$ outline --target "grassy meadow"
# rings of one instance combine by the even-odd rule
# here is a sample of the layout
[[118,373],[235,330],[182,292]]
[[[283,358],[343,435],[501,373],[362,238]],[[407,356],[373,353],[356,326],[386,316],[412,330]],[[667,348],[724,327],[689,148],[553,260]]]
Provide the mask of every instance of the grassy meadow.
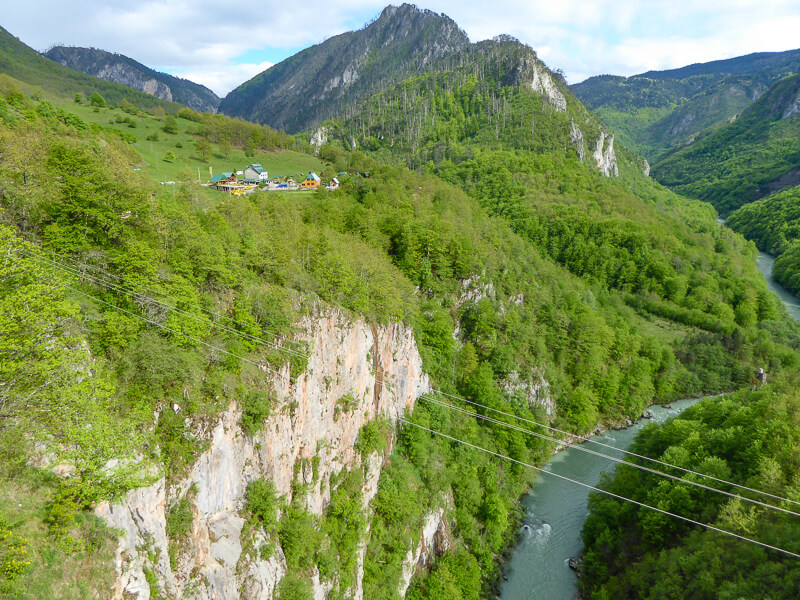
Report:
[[[268,172],[270,177],[287,175],[297,177],[310,171],[322,172],[326,165],[316,156],[290,150],[268,151],[255,148],[253,156],[247,158],[244,148],[230,145],[224,147],[213,143],[205,161],[199,154],[196,147],[198,123],[177,117],[177,133],[165,133],[164,128],[166,115],[145,113],[141,111],[131,114],[118,107],[92,107],[84,100],[82,104],[66,101],[56,101],[52,104],[75,114],[88,123],[119,132],[131,145],[141,157],[140,168],[158,182],[177,180],[179,172],[188,167],[206,184],[210,178],[210,173],[217,174],[242,170],[249,164],[260,163]],[[168,152],[174,153],[174,160],[164,160]]]

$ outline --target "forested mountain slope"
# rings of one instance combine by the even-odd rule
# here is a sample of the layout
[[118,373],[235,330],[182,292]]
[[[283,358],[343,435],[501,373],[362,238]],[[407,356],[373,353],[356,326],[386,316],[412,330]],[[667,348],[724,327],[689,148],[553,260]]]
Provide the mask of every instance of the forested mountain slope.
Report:
[[[686,598],[767,598],[792,600],[800,586],[800,571],[797,557],[732,538],[598,493],[590,497],[590,514],[583,528],[585,555],[580,580],[583,596],[589,599],[619,598],[654,598],[680,600]],[[634,452],[729,481],[734,481],[790,501],[772,501],[764,496],[743,492],[744,497],[764,501],[796,512],[800,489],[795,466],[800,442],[800,403],[796,373],[786,373],[771,385],[756,391],[744,390],[730,396],[704,401],[663,425],[646,427],[629,449]],[[670,485],[663,479],[630,467],[621,467],[602,486],[611,492],[796,554],[800,552],[800,525],[796,516],[754,506],[737,497],[732,499],[684,484]]]
[[154,108],[160,106],[165,110],[174,113],[179,107],[172,103],[164,101],[125,86],[86,75],[65,67],[41,55],[0,27],[0,73],[7,75],[49,94],[63,97],[67,95],[71,96],[78,93],[88,98],[92,93],[98,93],[108,101],[116,104],[125,99],[142,108]]
[[[409,425],[400,419],[526,462],[541,464],[554,444],[479,418],[491,409],[581,433],[637,417],[653,402],[750,387],[759,366],[777,374],[800,367],[800,334],[755,269],[753,246],[716,222],[713,207],[675,195],[643,175],[640,159],[623,152],[614,162],[610,136],[529,49],[508,37],[466,47],[456,61],[362,97],[327,123],[329,140],[318,148],[323,173],[346,173],[336,191],[228,195],[196,184],[211,161],[308,148],[307,142],[246,121],[181,109],[173,117],[155,108],[75,104],[71,87],[58,99],[33,98],[6,82],[0,107],[0,329],[0,403],[0,560],[0,590],[22,599],[52,597],[61,591],[136,598],[223,594],[245,598],[477,599],[494,595],[504,550],[515,541],[521,515],[518,502],[533,474]],[[447,19],[414,10],[415,18],[441,24]],[[158,185],[168,168],[176,185]]]
[[653,175],[662,183],[680,193],[712,203],[724,215],[747,203],[800,182],[800,74],[784,78],[776,83],[733,122],[708,132],[686,147],[672,152],[653,167]]
[[221,100],[216,94],[206,87],[187,80],[153,70],[126,56],[97,49],[61,46],[55,46],[44,53],[44,56],[68,68],[109,81],[124,85],[164,100],[178,103],[201,112],[215,112]]
[[763,199],[743,206],[731,214],[726,224],[756,244],[759,249],[777,257],[773,267],[773,277],[795,295],[800,294],[800,186],[795,186],[769,196]]
[[572,86],[573,93],[612,129],[628,147],[642,153],[654,162],[668,149],[685,143],[707,128],[727,121],[745,109],[779,79],[800,71],[800,49],[777,53],[758,53],[731,59],[696,64],[674,70],[652,71],[630,77],[607,75],[595,76]]
[[388,6],[376,20],[360,30],[335,36],[318,45],[308,48],[268,69],[229,93],[219,107],[220,112],[296,133],[341,113],[368,94],[398,82],[412,74],[436,69],[438,64],[470,44],[466,34],[449,18],[405,3],[401,7]]

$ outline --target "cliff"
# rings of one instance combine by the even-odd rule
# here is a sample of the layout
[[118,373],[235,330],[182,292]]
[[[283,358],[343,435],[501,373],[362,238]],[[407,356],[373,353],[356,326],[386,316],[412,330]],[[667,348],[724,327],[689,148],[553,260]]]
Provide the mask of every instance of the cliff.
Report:
[[126,56],[97,49],[89,48],[56,46],[47,51],[44,56],[68,68],[108,81],[118,83],[167,101],[179,103],[198,111],[215,113],[220,102],[220,98],[206,87],[184,79],[156,71]]
[[[384,455],[377,452],[363,458],[355,447],[361,426],[380,417],[392,422],[413,408],[416,398],[430,388],[411,330],[404,325],[372,326],[361,320],[350,322],[337,312],[308,317],[302,324],[311,349],[307,370],[292,382],[286,370],[269,378],[277,394],[277,407],[260,434],[249,437],[240,426],[241,409],[234,401],[213,426],[196,428],[196,435],[209,443],[185,479],[170,485],[162,478],[151,487],[129,491],[123,502],[113,505],[102,503],[95,513],[123,533],[116,554],[117,583],[113,598],[147,600],[153,596],[152,583],[174,597],[268,599],[286,572],[286,562],[280,547],[268,560],[243,551],[240,537],[246,519],[241,515],[248,483],[260,477],[272,480],[279,495],[291,499],[294,481],[305,485],[305,504],[311,513],[320,515],[330,501],[333,479],[345,470],[364,469],[362,496],[365,511],[376,492]],[[190,497],[193,519],[189,544],[170,565],[166,521],[167,508],[181,498]],[[332,586],[313,574],[314,598],[324,598]],[[365,540],[359,553],[359,569],[354,596],[360,598]],[[336,402],[348,395],[357,401],[345,411]],[[263,533],[257,533],[257,543],[263,541]],[[415,561],[421,560],[421,551],[414,554]]]

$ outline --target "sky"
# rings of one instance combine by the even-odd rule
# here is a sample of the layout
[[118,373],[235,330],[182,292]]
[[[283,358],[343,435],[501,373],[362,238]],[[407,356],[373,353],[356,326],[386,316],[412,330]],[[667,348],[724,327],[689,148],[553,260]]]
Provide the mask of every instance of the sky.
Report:
[[[54,45],[94,47],[123,54],[157,70],[167,72],[201,83],[221,96],[272,65],[331,36],[362,27],[378,16],[388,0],[306,0],[297,3],[263,0],[249,4],[215,0],[28,0],[21,2],[4,2],[0,25],[34,49],[43,51]],[[651,70],[661,70],[764,51],[779,51],[800,48],[800,0],[494,0],[490,3],[471,0],[421,0],[417,6],[450,16],[474,42],[508,33],[534,48],[550,69],[563,69],[569,83],[577,83],[590,76],[607,73],[627,76]]]

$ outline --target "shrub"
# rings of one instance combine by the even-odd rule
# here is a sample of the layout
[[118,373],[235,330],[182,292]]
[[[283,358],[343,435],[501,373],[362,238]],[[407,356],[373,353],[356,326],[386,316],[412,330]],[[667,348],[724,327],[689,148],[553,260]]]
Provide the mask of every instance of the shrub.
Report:
[[241,402],[243,411],[241,421],[241,426],[248,435],[253,435],[258,432],[263,428],[263,422],[270,414],[273,404],[273,396],[261,390],[251,390],[242,397]]
[[277,516],[278,498],[273,482],[263,479],[258,479],[253,481],[248,485],[246,493],[246,508],[263,527],[268,530],[273,528],[277,522]]
[[106,107],[106,102],[104,98],[99,93],[95,92],[90,96],[89,102],[91,106],[96,107],[102,108]]

